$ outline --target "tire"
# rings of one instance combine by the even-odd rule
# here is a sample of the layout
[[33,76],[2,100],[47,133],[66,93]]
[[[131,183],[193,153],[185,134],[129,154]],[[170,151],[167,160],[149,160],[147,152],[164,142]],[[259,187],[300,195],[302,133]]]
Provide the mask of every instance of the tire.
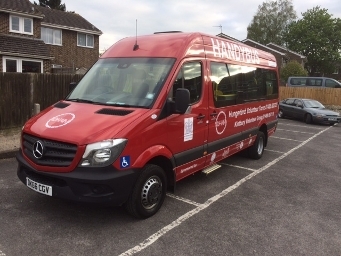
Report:
[[265,136],[263,132],[259,131],[258,131],[256,140],[252,146],[248,148],[248,154],[250,158],[257,160],[261,158],[263,154],[264,150],[265,140]]
[[282,110],[280,109],[278,113],[278,118],[284,118],[284,115]]
[[165,198],[166,194],[166,177],[164,171],[159,166],[155,165],[146,165],[143,169],[139,177],[136,182],[132,192],[128,200],[125,205],[127,211],[131,215],[137,218],[144,219],[148,218],[154,215],[161,207]]
[[307,114],[305,117],[305,121],[307,124],[311,124],[312,122],[312,118],[311,114]]

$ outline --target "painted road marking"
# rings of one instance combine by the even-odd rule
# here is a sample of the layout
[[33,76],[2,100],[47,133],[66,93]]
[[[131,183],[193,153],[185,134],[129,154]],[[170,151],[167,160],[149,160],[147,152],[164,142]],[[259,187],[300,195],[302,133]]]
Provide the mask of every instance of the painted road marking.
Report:
[[199,206],[200,204],[201,203],[197,203],[188,199],[180,197],[170,193],[166,193],[168,194],[166,195],[170,197],[186,203],[196,206]]
[[284,138],[275,136],[271,136],[271,138],[281,139],[282,140],[286,140],[300,142],[304,142],[304,141],[292,139]]
[[311,132],[306,132],[291,130],[289,130],[277,128],[276,130],[280,130],[290,132],[299,133],[312,134],[316,134]]
[[141,251],[151,245],[164,235],[166,234],[193,216],[205,209],[218,200],[228,194],[235,189],[236,189],[244,183],[262,172],[275,164],[292,153],[306,144],[318,136],[331,128],[333,126],[330,126],[311,137],[292,149],[267,164],[266,165],[245,177],[233,185],[227,188],[218,194],[208,199],[205,203],[201,204],[197,207],[181,216],[177,219],[168,225],[164,227],[155,233],[139,244],[123,253],[119,256],[125,256],[132,255]]
[[220,162],[219,163],[219,164],[232,167],[236,167],[236,168],[248,170],[252,172],[256,171],[256,169],[247,168],[247,167],[240,166],[229,164],[224,163]]
[[275,150],[263,149],[266,151],[278,153],[283,154],[286,152],[283,152]]
[[324,127],[309,126],[305,125],[297,125],[290,123],[283,123],[281,122],[279,123],[281,127],[282,125],[293,126],[306,128],[310,128],[314,129],[323,130]]

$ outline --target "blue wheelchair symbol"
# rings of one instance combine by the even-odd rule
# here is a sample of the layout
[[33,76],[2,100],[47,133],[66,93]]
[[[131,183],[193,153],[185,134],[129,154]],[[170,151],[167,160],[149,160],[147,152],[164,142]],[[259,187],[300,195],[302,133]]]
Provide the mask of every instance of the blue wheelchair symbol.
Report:
[[130,156],[124,156],[120,158],[120,167],[122,168],[126,168],[130,166]]

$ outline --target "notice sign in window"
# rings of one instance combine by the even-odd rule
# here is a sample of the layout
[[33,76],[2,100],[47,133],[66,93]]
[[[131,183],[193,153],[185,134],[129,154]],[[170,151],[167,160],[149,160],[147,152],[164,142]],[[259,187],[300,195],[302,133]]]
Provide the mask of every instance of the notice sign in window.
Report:
[[184,121],[184,141],[188,141],[193,139],[193,117],[189,118],[185,118]]

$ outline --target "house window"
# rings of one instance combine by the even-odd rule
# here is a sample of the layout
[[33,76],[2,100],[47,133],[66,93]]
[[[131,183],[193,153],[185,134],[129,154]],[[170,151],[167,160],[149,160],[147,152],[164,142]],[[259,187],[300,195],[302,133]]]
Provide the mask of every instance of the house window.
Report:
[[26,18],[18,16],[10,16],[10,32],[20,33],[24,34],[28,34],[33,35],[33,19],[29,18]]
[[10,72],[29,73],[42,73],[43,71],[43,61],[27,59],[15,58],[7,57],[3,57],[3,68],[4,72]]
[[80,46],[88,47],[93,48],[94,46],[94,37],[93,35],[85,34],[78,33],[77,45]]
[[5,69],[6,68],[5,72],[17,72],[17,62],[18,61],[14,60],[7,59],[6,61],[6,65]]
[[59,29],[55,29],[43,27],[41,29],[41,38],[46,44],[61,45],[62,45],[62,31]]

